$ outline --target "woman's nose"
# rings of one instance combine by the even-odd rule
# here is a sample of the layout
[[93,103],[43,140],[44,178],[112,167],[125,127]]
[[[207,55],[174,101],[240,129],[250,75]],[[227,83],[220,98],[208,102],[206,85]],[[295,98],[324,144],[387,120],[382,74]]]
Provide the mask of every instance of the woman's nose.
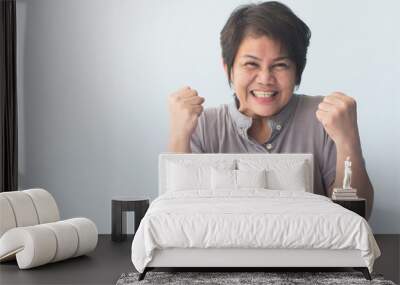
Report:
[[257,79],[257,83],[264,85],[267,85],[271,83],[274,83],[275,79],[274,75],[271,71],[267,69],[268,70],[263,69],[258,72]]

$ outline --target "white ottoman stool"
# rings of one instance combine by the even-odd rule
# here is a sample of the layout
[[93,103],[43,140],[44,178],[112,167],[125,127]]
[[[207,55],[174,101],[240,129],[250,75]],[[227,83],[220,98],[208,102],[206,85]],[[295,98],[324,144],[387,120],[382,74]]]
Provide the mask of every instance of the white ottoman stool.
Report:
[[0,261],[7,261],[16,258],[18,265],[20,269],[26,269],[61,260],[82,255],[94,250],[97,244],[98,238],[98,232],[95,224],[90,220],[86,218],[75,218],[62,221],[59,221],[59,213],[57,205],[50,193],[42,189],[30,189],[30,190],[7,192],[0,193]]

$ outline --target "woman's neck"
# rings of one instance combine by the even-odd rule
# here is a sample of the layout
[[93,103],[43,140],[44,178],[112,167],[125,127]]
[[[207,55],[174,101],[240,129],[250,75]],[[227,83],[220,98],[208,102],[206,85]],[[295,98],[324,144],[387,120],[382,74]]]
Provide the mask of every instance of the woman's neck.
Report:
[[270,137],[272,132],[270,127],[268,123],[268,119],[262,118],[264,119],[254,119],[253,117],[253,121],[251,127],[247,130],[248,135],[255,139],[258,143],[262,144],[266,142]]

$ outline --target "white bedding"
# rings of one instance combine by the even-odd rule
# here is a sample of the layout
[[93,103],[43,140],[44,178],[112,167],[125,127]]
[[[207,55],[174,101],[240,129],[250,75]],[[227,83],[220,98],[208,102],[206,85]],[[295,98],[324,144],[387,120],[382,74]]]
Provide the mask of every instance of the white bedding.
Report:
[[140,224],[132,244],[132,261],[137,271],[142,272],[148,263],[152,260],[154,249],[175,248],[258,248],[345,249],[359,249],[370,273],[375,259],[380,256],[380,252],[367,221],[358,215],[334,203],[326,197],[306,192],[257,189],[243,189],[239,191],[190,191],[168,192],[155,199]]

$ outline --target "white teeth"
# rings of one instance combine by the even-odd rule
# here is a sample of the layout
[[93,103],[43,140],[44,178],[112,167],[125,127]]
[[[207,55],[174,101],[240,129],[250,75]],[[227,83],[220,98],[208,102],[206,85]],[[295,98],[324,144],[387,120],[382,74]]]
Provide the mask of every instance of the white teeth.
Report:
[[276,93],[274,92],[268,92],[256,91],[252,91],[253,94],[257,97],[271,97]]

